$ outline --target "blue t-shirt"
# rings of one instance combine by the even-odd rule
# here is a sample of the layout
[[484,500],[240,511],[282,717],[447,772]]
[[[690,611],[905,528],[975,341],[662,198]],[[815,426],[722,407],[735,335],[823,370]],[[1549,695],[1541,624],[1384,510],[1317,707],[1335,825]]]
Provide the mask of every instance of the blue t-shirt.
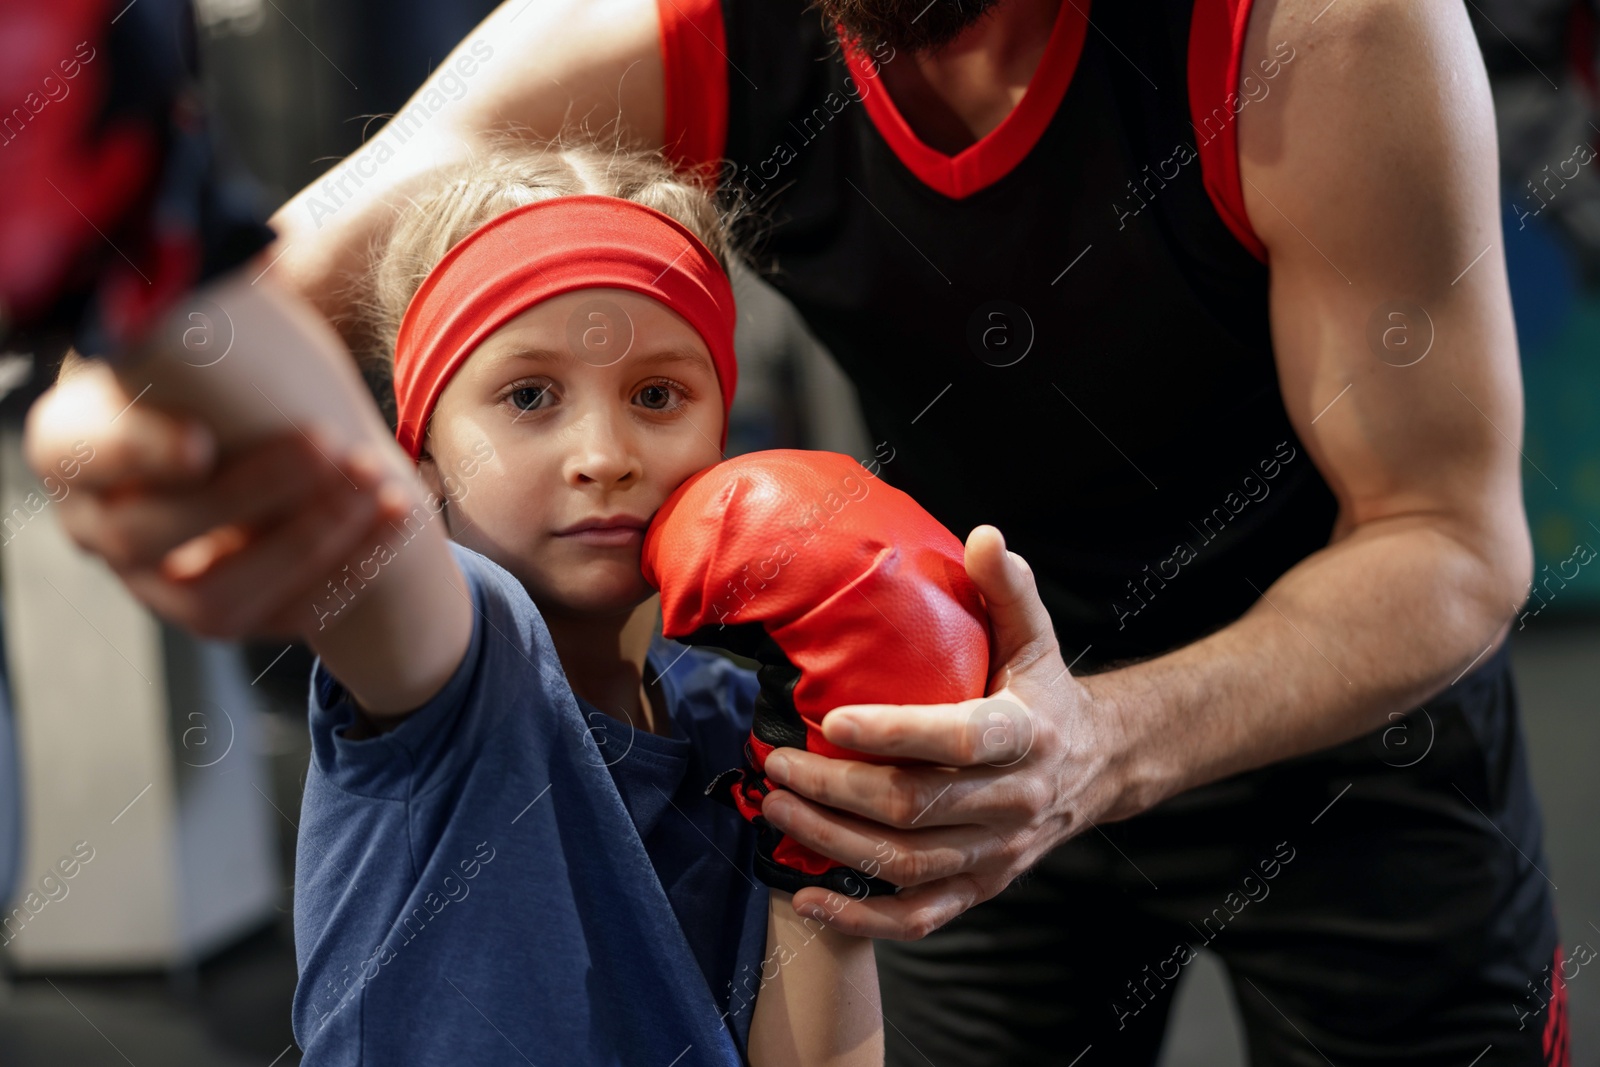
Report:
[[452,543],[477,610],[465,659],[441,692],[392,731],[361,741],[341,736],[356,714],[347,694],[318,661],[312,677],[310,719],[313,753],[305,787],[296,863],[294,918],[299,977],[292,1022],[307,1065],[567,1064],[680,1066],[742,1063],[765,944],[767,889],[752,874],[754,831],[733,810],[702,794],[713,774],[741,763],[757,685],[753,674],[712,653],[655,638],[648,655],[649,677],[661,676],[674,737],[633,730],[575,698],[537,607],[516,578],[484,556]]

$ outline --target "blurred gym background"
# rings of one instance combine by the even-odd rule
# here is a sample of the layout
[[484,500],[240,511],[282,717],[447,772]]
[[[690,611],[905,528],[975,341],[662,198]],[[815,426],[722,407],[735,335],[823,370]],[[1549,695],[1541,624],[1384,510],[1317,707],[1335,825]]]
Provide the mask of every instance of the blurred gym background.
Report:
[[[20,806],[94,791],[106,751],[124,752],[114,729],[89,748],[35,746],[20,777],[11,771],[13,724],[0,712],[0,893],[10,890],[9,916],[30,892],[46,902],[30,920],[0,938],[0,1065],[147,1064],[270,1067],[299,1063],[288,1020],[295,979],[290,913],[295,827],[308,752],[304,707],[310,658],[297,646],[229,647],[192,641],[145,618],[121,618],[137,660],[162,664],[170,683],[154,702],[89,629],[36,582],[38,568],[61,562],[50,517],[51,532],[6,529],[4,559],[8,672],[17,716],[43,715],[39,680],[26,678],[28,655],[74,646],[84,677],[51,686],[54,701],[126,698],[166,724],[171,750],[143,755],[167,772],[115,794],[130,801],[68,878],[40,888],[41,872],[74,854],[71,830],[41,842],[43,821]],[[1535,782],[1544,807],[1549,878],[1556,884],[1565,954],[1600,945],[1600,699],[1600,566],[1569,571],[1578,546],[1600,546],[1600,289],[1600,178],[1592,166],[1564,176],[1578,146],[1598,147],[1595,0],[1467,0],[1494,83],[1500,129],[1504,228],[1527,395],[1524,480],[1543,597],[1529,603],[1513,645]],[[362,143],[493,5],[481,0],[196,0],[210,102],[233,147],[274,207]],[[739,279],[741,386],[729,451],[818,446],[861,456],[871,453],[850,386],[776,293],[749,277]],[[1181,992],[1163,1058],[1168,1067],[1245,1063],[1222,970],[1204,953]],[[45,383],[29,373],[32,360],[0,357],[0,510],[9,515],[32,484],[14,457],[22,412]],[[1573,1063],[1600,1063],[1600,975],[1584,969],[1569,984]],[[114,873],[142,860],[156,874],[136,885]],[[31,603],[56,605],[48,613],[17,609]]]

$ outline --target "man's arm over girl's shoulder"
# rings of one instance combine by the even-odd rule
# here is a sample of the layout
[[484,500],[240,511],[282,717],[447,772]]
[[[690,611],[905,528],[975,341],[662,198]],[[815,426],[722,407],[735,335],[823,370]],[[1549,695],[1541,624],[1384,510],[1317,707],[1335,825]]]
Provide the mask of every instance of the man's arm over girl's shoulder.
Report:
[[337,323],[348,323],[349,282],[364,275],[371,240],[390,220],[395,205],[439,167],[467,160],[505,137],[533,143],[556,138],[578,125],[608,137],[615,128],[624,142],[646,148],[661,147],[665,119],[659,0],[506,0],[468,35],[391,119],[358,150],[283,206],[270,221],[279,236],[269,253],[282,259],[274,271]]

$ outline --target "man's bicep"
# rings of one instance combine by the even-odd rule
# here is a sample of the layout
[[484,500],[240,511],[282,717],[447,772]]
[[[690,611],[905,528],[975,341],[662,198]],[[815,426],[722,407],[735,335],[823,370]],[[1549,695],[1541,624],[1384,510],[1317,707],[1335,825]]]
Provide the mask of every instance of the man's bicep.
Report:
[[462,112],[451,123],[455,135],[473,137],[511,133],[537,142],[580,129],[608,138],[620,131],[623,142],[649,148],[661,147],[663,136],[663,68],[658,0],[506,0],[465,41],[478,40],[495,53],[483,64],[488,77],[461,93]]
[[1245,63],[1271,41],[1290,39],[1300,53],[1274,96],[1239,115],[1243,194],[1251,222],[1270,252],[1272,331],[1285,405],[1296,429],[1341,502],[1340,534],[1365,521],[1405,515],[1431,515],[1501,528],[1489,538],[1512,536],[1520,524],[1521,387],[1500,233],[1493,108],[1477,45],[1463,9],[1447,0],[1341,0],[1337,5],[1286,0],[1251,29]]
[[661,146],[664,134],[663,66],[657,0],[506,0],[459,43],[401,108],[358,149],[284,205],[272,219],[283,258],[277,270],[336,320],[343,307],[330,306],[365,267],[369,243],[390,218],[391,207],[436,169],[466,160],[503,138],[542,141],[584,130],[601,138],[649,148]]

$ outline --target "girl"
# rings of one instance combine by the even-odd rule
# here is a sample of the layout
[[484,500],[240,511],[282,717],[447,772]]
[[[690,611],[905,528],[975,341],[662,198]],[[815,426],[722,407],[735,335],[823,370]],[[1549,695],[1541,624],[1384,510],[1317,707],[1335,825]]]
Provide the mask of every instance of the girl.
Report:
[[756,687],[754,676],[715,654],[662,640],[657,597],[639,573],[643,532],[655,510],[686,477],[720,459],[735,381],[729,237],[710,198],[654,158],[566,147],[445,172],[400,215],[375,261],[374,323],[394,357],[397,437],[430,492],[387,537],[329,582],[306,637],[319,655],[309,709],[314,751],[305,791],[296,869],[295,922],[300,975],[293,1022],[307,1064],[487,1063],[684,1064],[881,1064],[882,1030],[871,944],[794,915],[788,897],[753,880],[751,826],[702,791],[716,771],[740,763]]

